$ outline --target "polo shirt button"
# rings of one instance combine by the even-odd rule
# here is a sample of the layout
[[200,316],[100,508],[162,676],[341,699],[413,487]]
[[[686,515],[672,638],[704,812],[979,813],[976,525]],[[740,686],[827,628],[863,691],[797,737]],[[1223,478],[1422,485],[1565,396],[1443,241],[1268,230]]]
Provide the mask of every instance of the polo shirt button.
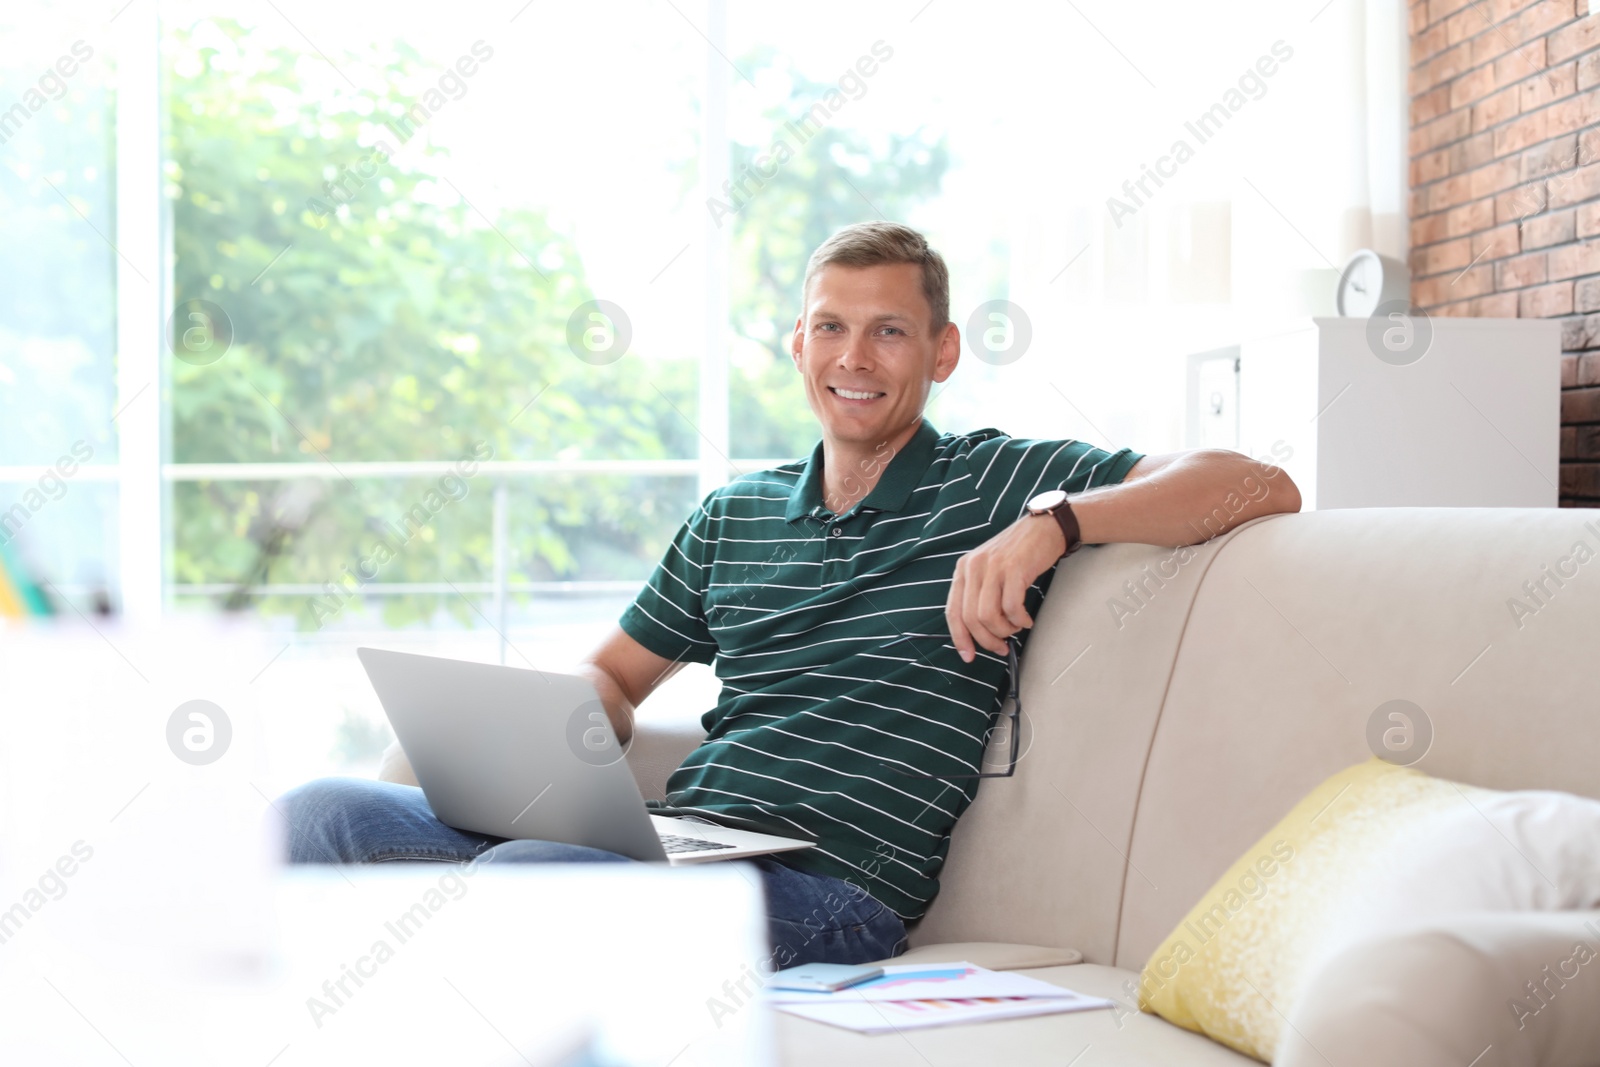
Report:
[[831,531],[831,536],[837,537],[842,534],[842,530],[838,527],[834,527]]

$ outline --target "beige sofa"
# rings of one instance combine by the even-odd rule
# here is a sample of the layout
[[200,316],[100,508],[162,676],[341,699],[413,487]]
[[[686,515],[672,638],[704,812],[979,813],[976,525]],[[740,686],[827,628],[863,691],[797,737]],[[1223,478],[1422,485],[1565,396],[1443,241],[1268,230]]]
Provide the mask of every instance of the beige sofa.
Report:
[[[1317,512],[1261,519],[1179,557],[1170,549],[1118,544],[1085,550],[1062,565],[1028,646],[1021,689],[1027,718],[1017,776],[987,782],[956,830],[940,895],[910,936],[912,959],[970,959],[1123,1001],[1124,1010],[1043,1017],[871,1038],[779,1014],[776,1024],[786,1063],[834,1067],[966,1064],[1244,1064],[1252,1061],[1200,1036],[1131,1010],[1130,983],[1155,947],[1228,865],[1324,777],[1368,757],[1366,723],[1378,705],[1399,697],[1421,706],[1435,734],[1420,770],[1493,788],[1551,788],[1600,798],[1600,559],[1589,560],[1535,601],[1526,592],[1581,541],[1600,550],[1600,511],[1511,509],[1384,509]],[[1383,964],[1391,1003],[1375,1006],[1359,965],[1311,983],[1319,1003],[1280,1007],[1313,1047],[1279,1061],[1347,1065],[1447,1063],[1506,1064],[1600,1063],[1600,972],[1564,991],[1538,1035],[1518,1034],[1505,1004],[1505,976],[1537,971],[1582,934],[1580,916],[1490,918],[1471,958],[1445,977]],[[645,727],[629,757],[646,796],[660,797],[664,779],[700,737]],[[1513,597],[1535,610],[1514,617]]]

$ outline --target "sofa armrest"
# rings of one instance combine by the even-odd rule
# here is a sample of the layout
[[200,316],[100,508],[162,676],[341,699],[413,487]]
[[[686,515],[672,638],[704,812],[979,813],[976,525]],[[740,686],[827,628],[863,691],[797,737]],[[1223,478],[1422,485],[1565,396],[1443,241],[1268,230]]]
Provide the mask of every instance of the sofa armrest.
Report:
[[[627,751],[629,765],[645,799],[663,800],[666,779],[704,739],[704,731],[697,723],[666,725],[643,724],[637,727]],[[401,743],[396,739],[383,753],[377,776],[378,780],[414,786],[418,783]]]
[[666,724],[636,724],[635,732],[628,746],[627,758],[643,797],[647,800],[664,800],[666,781],[689,754],[703,742],[706,733],[697,722]]
[[399,741],[395,740],[384,750],[376,778],[381,781],[414,786],[418,783],[408,759]]
[[1584,1067],[1593,1063],[1600,1044],[1600,975],[1600,912],[1539,912],[1459,913],[1356,943],[1335,954],[1308,979],[1288,1017],[1273,1063],[1284,1067],[1461,1067],[1479,1057],[1486,1064],[1520,1064],[1532,1067]]

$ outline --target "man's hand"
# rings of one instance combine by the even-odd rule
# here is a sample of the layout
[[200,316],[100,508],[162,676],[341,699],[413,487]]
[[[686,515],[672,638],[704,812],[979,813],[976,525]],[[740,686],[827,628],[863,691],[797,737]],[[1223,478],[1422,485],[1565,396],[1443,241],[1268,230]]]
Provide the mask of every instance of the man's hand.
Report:
[[1064,534],[1053,516],[1026,516],[958,560],[946,608],[947,620],[955,647],[965,663],[975,661],[975,644],[1002,656],[1007,653],[1007,638],[1022,629],[1031,627],[1034,621],[1025,610],[1025,594],[1032,582],[1060,559],[1066,549]]
[[685,665],[683,661],[668,660],[648,650],[618,626],[614,626],[602,643],[579,664],[575,672],[588,678],[594,686],[610,721],[619,744],[626,745],[632,736],[634,711],[653,691]]

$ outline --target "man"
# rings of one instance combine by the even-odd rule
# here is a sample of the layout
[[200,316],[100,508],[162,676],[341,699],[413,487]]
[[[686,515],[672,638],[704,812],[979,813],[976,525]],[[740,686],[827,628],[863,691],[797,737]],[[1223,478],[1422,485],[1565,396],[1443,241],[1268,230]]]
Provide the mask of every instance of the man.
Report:
[[[942,435],[921,417],[932,386],[948,379],[959,362],[961,336],[949,318],[946,264],[919,233],[896,223],[868,223],[843,228],[816,250],[809,263],[790,351],[823,434],[810,459],[742,477],[709,495],[681,527],[649,582],[581,669],[595,685],[620,742],[628,742],[635,708],[688,661],[714,663],[724,689],[703,720],[708,736],[671,777],[660,812],[814,840],[817,847],[756,859],[765,883],[776,968],[812,961],[862,962],[902,952],[906,927],[934,899],[953,824],[975,797],[983,751],[1008,673],[1008,640],[1022,644],[1060,559],[1080,543],[1191,544],[1251,518],[1300,508],[1289,476],[1231,451],[1199,451],[1146,457],[1125,448],[1111,453],[1076,441],[1017,441],[993,429]],[[331,780],[306,785],[285,797],[295,861],[421,859],[510,861],[623,859],[597,850],[539,841],[500,841],[442,826],[415,789],[379,782]],[[1218,507],[1256,474],[1273,489],[1236,510]]]

